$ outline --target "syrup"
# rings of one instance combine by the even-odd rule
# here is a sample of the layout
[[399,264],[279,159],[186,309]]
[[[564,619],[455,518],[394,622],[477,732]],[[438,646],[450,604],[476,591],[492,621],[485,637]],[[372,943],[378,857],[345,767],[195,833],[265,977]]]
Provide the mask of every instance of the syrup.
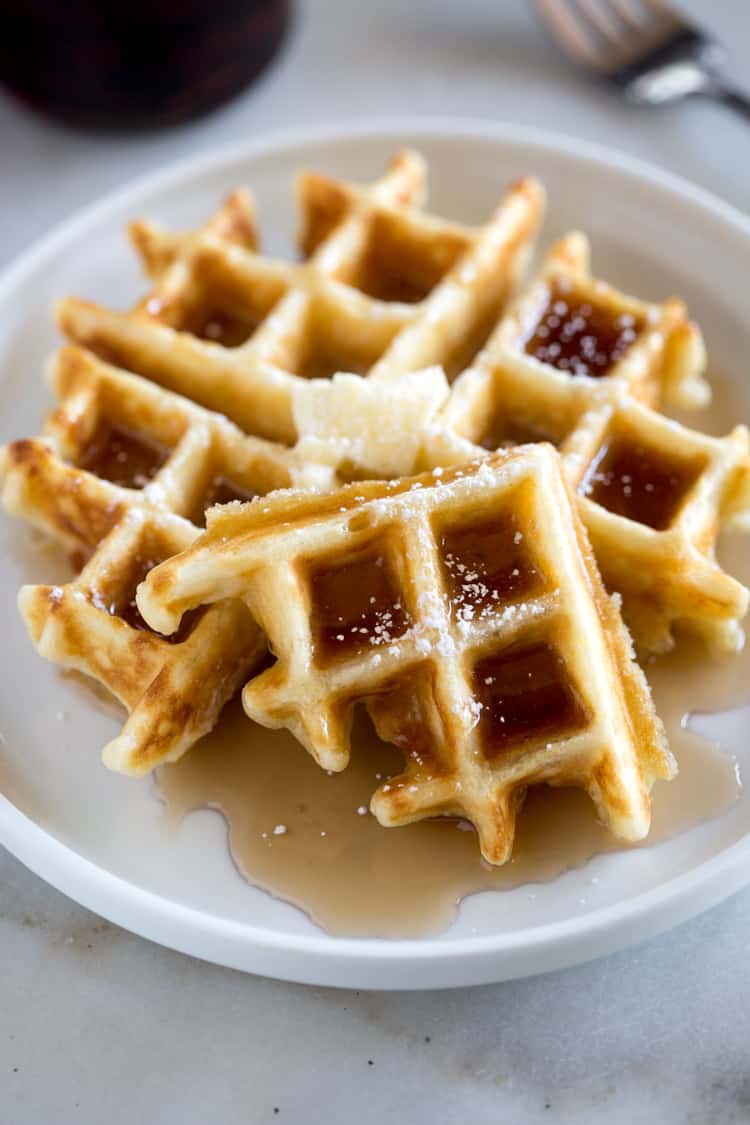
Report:
[[685,496],[705,466],[700,462],[667,458],[638,442],[634,443],[623,436],[617,436],[603,444],[582,482],[580,492],[615,514],[647,525],[658,531],[666,529],[677,513]]
[[478,613],[502,603],[530,597],[542,592],[545,583],[526,546],[526,539],[515,512],[508,511],[496,514],[493,518],[463,527],[443,529],[439,539],[444,575],[455,615],[460,617],[466,606]]
[[578,692],[570,682],[563,659],[553,646],[546,644],[513,646],[479,661],[473,669],[473,693],[482,706],[479,730],[484,756],[491,761],[518,743],[535,744],[549,737],[556,741],[570,736],[585,726],[589,718],[586,708]]
[[173,553],[166,549],[159,551],[156,545],[146,544],[133,555],[127,582],[119,594],[108,600],[102,597],[101,592],[94,592],[93,599],[95,604],[113,616],[117,616],[135,630],[149,633],[172,644],[179,644],[187,638],[203,611],[200,607],[184,614],[177,630],[166,637],[150,628],[141,614],[136,601],[136,592],[139,585],[153,568],[169,557]]
[[[193,809],[212,808],[222,812],[228,823],[230,852],[240,873],[252,884],[300,907],[325,930],[336,935],[402,938],[438,933],[454,920],[460,900],[473,893],[548,882],[597,855],[625,849],[597,821],[590,799],[577,789],[531,789],[518,817],[513,859],[495,870],[481,860],[475,833],[453,820],[433,820],[393,829],[382,828],[366,810],[374,788],[402,766],[395,748],[379,741],[363,716],[354,724],[352,764],[340,774],[327,775],[286,731],[268,731],[249,721],[236,700],[227,707],[218,727],[177,764],[161,768],[157,782],[170,821],[176,824]],[[675,652],[646,665],[655,700],[681,771],[673,781],[654,785],[651,833],[639,847],[650,847],[722,814],[737,800],[740,786],[735,759],[685,726],[687,712],[721,712],[750,702],[750,644],[741,655],[709,659],[702,645],[683,639]],[[747,580],[749,571],[747,541],[736,535],[722,553],[727,570]],[[276,825],[287,830],[275,836]]]
[[[374,788],[402,766],[399,751],[377,739],[368,721],[360,718],[354,726],[352,764],[339,775],[323,772],[286,731],[268,731],[249,721],[236,700],[227,707],[218,727],[177,764],[163,767],[156,778],[168,819],[175,825],[192,810],[210,808],[220,811],[227,820],[229,847],[238,871],[252,884],[298,906],[329,933],[346,936],[408,938],[440,932],[454,920],[460,900],[474,893],[549,882],[599,854],[625,850],[597,821],[589,797],[576,789],[531,789],[518,818],[513,858],[495,870],[481,860],[475,833],[458,822],[445,819],[383,829],[366,810]],[[735,759],[685,725],[689,714],[725,712],[750,703],[750,642],[741,654],[712,658],[701,644],[682,637],[675,652],[646,664],[655,703],[681,771],[671,783],[657,782],[652,793],[652,827],[648,838],[638,847],[651,847],[727,811],[739,797],[740,783]],[[750,551],[746,536],[733,535],[721,543],[720,558],[728,572],[750,583]],[[700,419],[707,432],[724,432],[742,412],[723,383],[718,405]],[[287,830],[274,836],[276,825]]]
[[551,289],[547,304],[524,346],[525,352],[537,359],[573,376],[603,377],[623,357],[644,326],[630,313],[613,314],[609,309],[601,308],[586,298],[580,297],[568,286],[558,284]]
[[398,584],[387,556],[375,546],[357,554],[345,562],[332,566],[323,562],[315,563],[310,569],[309,582],[312,610],[312,628],[315,657],[320,665],[329,665],[343,656],[355,656],[370,650],[372,646],[401,636],[409,627],[410,619],[400,600]]
[[[354,726],[352,764],[340,774],[327,775],[286,731],[268,731],[247,720],[237,700],[228,706],[218,728],[178,763],[160,769],[157,783],[173,825],[194,809],[212,808],[221,812],[228,823],[230,852],[240,873],[252,884],[300,907],[327,932],[343,936],[406,938],[440,932],[452,922],[463,897],[485,890],[509,890],[525,884],[548,882],[595,856],[623,848],[597,821],[589,798],[577,789],[532,788],[519,815],[512,860],[502,868],[492,868],[481,859],[475,833],[460,822],[438,819],[392,829],[382,828],[366,809],[373,791],[383,778],[400,769],[401,758],[395,749],[379,741],[364,720]],[[667,671],[657,704],[669,701],[665,715],[671,744],[681,766],[676,780],[655,785],[652,831],[643,846],[652,846],[727,810],[737,798],[739,785],[734,760],[681,726],[686,694],[675,690],[674,669]]]
[[133,556],[132,567],[127,585],[120,598],[113,601],[108,608],[110,613],[126,622],[130,627],[139,631],[152,632],[140,613],[136,599],[136,591],[139,584],[144,580],[151,569],[163,562],[167,555],[160,557],[153,557],[150,552],[139,551]]
[[142,434],[134,432],[125,427],[112,425],[100,428],[82,452],[78,462],[79,467],[121,487],[141,489],[151,480],[167,460],[170,450],[165,446]]

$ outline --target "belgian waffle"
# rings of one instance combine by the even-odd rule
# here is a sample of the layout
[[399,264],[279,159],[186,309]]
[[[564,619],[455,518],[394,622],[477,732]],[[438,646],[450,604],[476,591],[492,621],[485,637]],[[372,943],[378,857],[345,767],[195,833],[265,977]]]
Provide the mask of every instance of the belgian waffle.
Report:
[[245,685],[243,703],[248,716],[269,727],[289,727],[322,767],[338,771],[347,765],[353,707],[364,701],[381,735],[405,751],[406,770],[377,789],[370,808],[385,826],[443,814],[463,815],[476,824],[484,857],[501,864],[511,855],[516,808],[529,784],[574,785],[586,788],[611,831],[628,841],[642,838],[649,831],[649,791],[654,778],[671,776],[674,766],[614,600],[606,595],[553,448],[540,442],[460,467],[389,482],[354,483],[325,497],[286,491],[248,505],[231,505],[208,512],[207,531],[191,548],[154,569],[137,592],[137,606],[150,625],[169,635],[197,608],[242,598],[268,637],[277,662]]
[[72,298],[59,303],[57,315],[61,329],[75,342],[231,418],[247,432],[291,444],[297,439],[293,392],[308,379],[342,372],[388,378],[440,363],[451,376],[465,367],[484,341],[527,258],[543,209],[543,190],[533,178],[511,185],[488,224],[477,230],[425,214],[418,209],[424,190],[425,167],[419,155],[405,150],[396,157],[384,177],[365,189],[310,173],[299,178],[302,262],[277,261],[259,254],[252,205],[247,197],[236,192],[205,229],[176,236],[141,222],[131,232],[154,282],[154,288],[132,311],[119,312]]
[[152,566],[189,545],[199,532],[205,508],[213,503],[262,495],[275,488],[311,484],[310,470],[298,465],[289,450],[243,434],[227,420],[134,375],[118,370],[79,348],[66,347],[50,362],[49,378],[59,404],[39,438],[13,442],[3,451],[3,503],[11,513],[21,516],[61,541],[82,569],[70,583],[58,586],[24,586],[18,603],[38,652],[55,662],[88,674],[106,686],[131,712],[120,736],[104,748],[105,763],[123,772],[140,773],[178,756],[213,726],[224,702],[235,692],[266,653],[264,640],[241,602],[224,602],[188,619],[179,633],[166,639],[152,632],[140,615],[134,599],[136,586]]

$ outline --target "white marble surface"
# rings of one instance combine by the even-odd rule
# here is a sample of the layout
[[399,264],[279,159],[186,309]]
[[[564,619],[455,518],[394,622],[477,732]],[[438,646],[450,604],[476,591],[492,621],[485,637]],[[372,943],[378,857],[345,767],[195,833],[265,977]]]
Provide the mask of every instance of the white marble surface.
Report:
[[[750,928],[750,890],[657,941],[584,967],[517,983],[449,993],[379,995],[312,989],[241,976],[162,950],[96,919],[35,879],[7,854],[0,854],[0,1120],[9,1125],[130,1125],[150,1121],[196,1125],[203,1122],[372,1123],[385,1120],[476,1123],[597,1122],[722,1123],[750,1122],[750,973],[746,953]],[[419,3],[307,0],[279,65],[253,90],[207,120],[169,132],[123,138],[78,134],[35,119],[0,96],[0,265],[60,219],[121,182],[195,150],[289,125],[410,113],[479,115],[545,126],[614,145],[688,176],[746,210],[750,207],[750,129],[717,107],[697,103],[650,114],[626,107],[576,74],[550,49],[521,0],[423,0]],[[686,3],[731,41],[738,73],[750,66],[750,11],[743,0]]]

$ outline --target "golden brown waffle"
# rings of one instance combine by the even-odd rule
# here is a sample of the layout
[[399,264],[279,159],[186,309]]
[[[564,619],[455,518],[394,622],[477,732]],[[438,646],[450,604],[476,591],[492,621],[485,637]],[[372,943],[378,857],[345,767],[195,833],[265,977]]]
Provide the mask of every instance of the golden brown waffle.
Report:
[[[507,400],[519,417],[516,436],[521,440],[557,439],[558,421],[578,415],[595,399],[629,396],[658,407],[664,402],[687,407],[698,407],[710,398],[710,387],[704,378],[705,350],[699,328],[687,319],[684,303],[674,298],[658,305],[627,296],[591,276],[589,244],[584,235],[575,232],[562,239],[549,251],[536,277],[513,302],[490,334],[485,347],[471,358],[470,370],[457,379],[445,417],[462,433],[469,428],[484,447],[493,448],[507,439],[501,405]],[[422,409],[423,428],[432,424],[437,406],[449,397],[447,385],[423,388],[419,405],[401,373],[400,379],[380,380],[375,387],[341,375],[333,380],[312,380],[294,389],[294,417],[301,443],[312,455],[340,467],[341,475],[398,475],[413,470],[419,438],[414,414]],[[491,420],[500,415],[502,433],[496,442]],[[384,412],[388,416],[387,435],[378,423]],[[401,424],[389,415],[399,412],[404,418]],[[411,465],[406,465],[406,449],[412,450]],[[556,421],[550,428],[548,415]]]
[[551,387],[576,387],[578,395],[589,396],[598,390],[623,392],[657,407],[663,403],[688,407],[703,406],[710,398],[710,387],[704,376],[707,356],[699,328],[688,319],[683,301],[673,298],[657,305],[624,294],[591,275],[589,240],[580,232],[569,233],[550,248],[535,278],[519,294],[494,331],[487,349],[495,365],[526,376],[532,385],[543,380]]
[[[705,637],[716,649],[732,651],[742,646],[741,621],[748,608],[748,590],[722,570],[715,558],[715,545],[721,525],[750,526],[750,453],[747,428],[738,425],[728,437],[716,439],[676,424],[646,404],[666,401],[695,405],[706,399],[703,347],[697,330],[686,321],[678,301],[652,307],[616,294],[602,283],[578,279],[588,275],[588,251],[583,235],[570,235],[554,248],[536,281],[510,307],[472,369],[460,375],[437,422],[425,425],[424,462],[448,466],[480,455],[479,446],[490,451],[516,442],[543,439],[558,445],[606,584],[622,595],[624,614],[641,650],[662,651],[673,645],[672,625],[683,625]],[[587,348],[595,367],[601,358],[606,365],[593,376],[572,373]],[[573,272],[572,288],[561,297],[560,281]],[[551,358],[549,349],[561,335],[560,351]]]
[[192,234],[170,235],[146,224],[135,224],[131,233],[155,283],[151,292],[130,312],[118,312],[72,298],[58,304],[58,322],[69,338],[106,358],[228,416],[247,432],[291,444],[296,440],[293,393],[304,381],[341,371],[385,379],[440,363],[451,377],[464,368],[483,343],[528,256],[543,209],[543,191],[535,179],[522,180],[510,187],[488,224],[477,230],[424,214],[417,209],[423,195],[425,171],[421,157],[407,150],[395,158],[385,176],[365,189],[313,174],[302,175],[299,184],[302,262],[294,263],[267,258],[258,253],[253,208],[247,197],[236,192],[206,228]]
[[176,636],[162,638],[148,628],[135,607],[135,588],[152,566],[189,545],[198,533],[206,507],[216,502],[262,495],[275,488],[309,484],[311,477],[286,449],[243,434],[229,421],[142,379],[109,366],[83,350],[67,346],[53,359],[48,374],[59,405],[40,438],[13,442],[3,451],[3,503],[10,512],[23,517],[61,541],[82,568],[73,581],[61,586],[23,586],[19,606],[38,651],[50,660],[90,675],[107,687],[131,712],[121,734],[103,751],[107,764],[126,773],[142,773],[163,761],[174,760],[213,726],[224,702],[236,691],[265,654],[265,643],[242,602],[224,602],[190,618]]
[[575,785],[587,790],[610,829],[625,840],[641,839],[649,831],[649,790],[655,778],[672,776],[674,765],[614,601],[606,595],[553,448],[537,443],[461,467],[387,483],[354,483],[326,497],[283,492],[254,503],[212,509],[205,533],[192,547],[153,570],[138,591],[137,606],[152,626],[170,634],[195,609],[241,597],[268,637],[277,662],[246,685],[242,698],[248,716],[269,727],[288,727],[324,769],[339,770],[347,766],[353,706],[364,701],[380,735],[405,751],[405,771],[378,788],[370,808],[385,826],[442,814],[467,816],[477,827],[484,857],[497,864],[510,857],[517,805],[530,784]]
[[696,406],[708,399],[709,389],[704,380],[705,352],[698,328],[687,320],[683,304],[675,299],[656,306],[619,293],[590,275],[588,242],[576,232],[559,241],[546,258],[536,279],[512,303],[472,365],[450,387],[435,371],[420,382],[403,375],[390,386],[381,380],[376,401],[369,387],[342,375],[325,384],[316,380],[296,392],[296,416],[302,437],[298,448],[336,468],[342,478],[361,475],[395,476],[418,467],[455,464],[517,442],[547,440],[560,447],[570,483],[579,493],[580,505],[605,581],[623,596],[625,614],[642,651],[661,651],[673,645],[672,624],[685,624],[720,650],[737,650],[744,640],[740,622],[747,609],[748,591],[719,567],[715,559],[715,542],[722,525],[747,526],[750,503],[750,463],[747,431],[741,426],[725,439],[711,438],[669,421],[649,406],[666,402]]

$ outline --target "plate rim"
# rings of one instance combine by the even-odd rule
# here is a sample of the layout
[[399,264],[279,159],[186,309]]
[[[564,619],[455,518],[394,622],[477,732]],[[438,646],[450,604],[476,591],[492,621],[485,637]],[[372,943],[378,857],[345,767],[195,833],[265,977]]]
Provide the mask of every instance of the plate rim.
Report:
[[[498,981],[577,964],[663,932],[730,896],[750,881],[750,834],[660,886],[575,917],[502,934],[444,939],[443,935],[425,939],[340,938],[325,934],[296,934],[259,927],[178,903],[108,871],[49,833],[0,793],[0,843],[34,873],[81,905],[141,936],[203,960],[282,979],[324,985],[388,989],[452,987]],[[485,141],[497,145],[520,144],[543,153],[552,152],[667,192],[681,203],[689,202],[747,239],[750,260],[750,217],[713,193],[648,162],[600,144],[548,130],[481,118],[408,116],[277,130],[253,140],[214,147],[136,178],[79,209],[44,234],[0,272],[0,302],[67,244],[74,243],[88,227],[104,222],[135,197],[166,190],[238,161],[259,159],[294,147],[381,140],[397,146],[412,134],[434,139]],[[428,973],[422,980],[412,975],[422,967]],[[202,948],[194,946],[196,936],[202,939]]]

